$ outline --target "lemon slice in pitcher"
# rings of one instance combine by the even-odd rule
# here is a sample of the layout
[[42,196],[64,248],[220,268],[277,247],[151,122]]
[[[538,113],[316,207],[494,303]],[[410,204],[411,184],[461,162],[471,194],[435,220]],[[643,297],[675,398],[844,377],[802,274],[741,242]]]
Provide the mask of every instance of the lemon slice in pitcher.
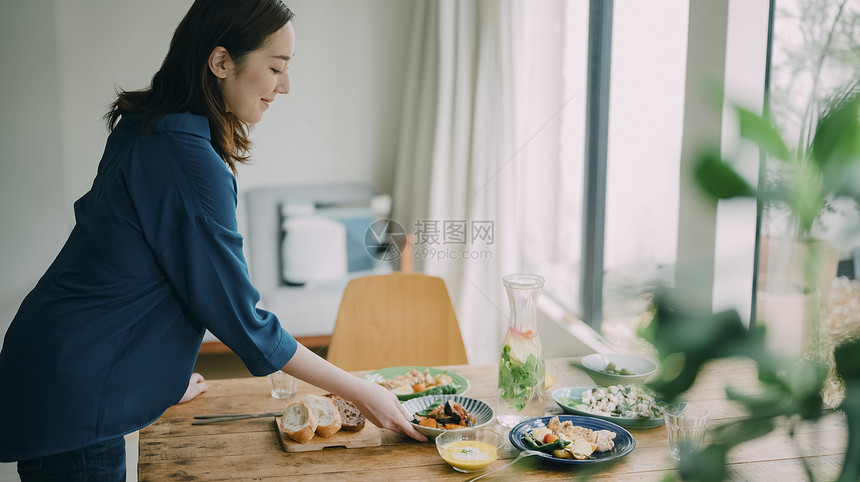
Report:
[[545,377],[545,389],[547,390],[552,387],[552,386],[555,382],[557,378],[556,375],[553,374],[548,371],[547,370]]
[[528,339],[515,335],[511,335],[508,342],[510,349],[510,353],[509,353],[511,361],[520,364],[525,364],[529,355],[535,352],[534,344]]

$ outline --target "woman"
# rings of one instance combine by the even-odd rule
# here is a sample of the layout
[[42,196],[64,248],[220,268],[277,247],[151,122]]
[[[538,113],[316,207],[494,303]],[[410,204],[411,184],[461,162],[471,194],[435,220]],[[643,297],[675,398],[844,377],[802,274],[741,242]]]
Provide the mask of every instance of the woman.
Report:
[[247,159],[249,126],[259,121],[277,95],[289,93],[288,65],[294,53],[293,13],[278,0],[197,0],[178,26],[165,59],[148,90],[121,93],[106,116],[111,132],[91,190],[75,203],[76,224],[61,252],[22,304],[7,333],[0,357],[0,413],[6,414],[0,434],[0,461],[17,461],[22,480],[63,479],[125,480],[124,435],[152,422],[185,393],[204,331],[208,329],[240,356],[253,375],[262,376],[279,369],[352,401],[376,424],[424,441],[393,394],[381,387],[348,374],[311,353],[284,331],[274,314],[255,308],[260,297],[249,281],[236,224],[236,185],[232,170]]

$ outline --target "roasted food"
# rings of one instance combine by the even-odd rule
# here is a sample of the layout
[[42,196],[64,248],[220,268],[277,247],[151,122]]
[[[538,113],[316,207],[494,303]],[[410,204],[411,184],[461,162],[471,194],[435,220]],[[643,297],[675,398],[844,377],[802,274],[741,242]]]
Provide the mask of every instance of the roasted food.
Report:
[[423,373],[413,368],[408,372],[404,374],[389,378],[371,378],[371,380],[384,387],[396,395],[402,402],[418,396],[433,395],[454,394],[459,387],[459,385],[454,384],[451,376],[443,372],[434,376],[430,376],[429,369],[425,369]]
[[419,425],[432,428],[445,429],[459,429],[474,426],[476,422],[475,417],[467,412],[461,404],[450,400],[443,403],[441,400],[437,403],[431,403],[427,409],[415,413],[412,422]]
[[582,460],[589,458],[595,452],[605,452],[613,449],[616,433],[608,430],[600,430],[596,431],[588,428],[574,425],[568,420],[561,423],[557,417],[552,417],[545,427],[540,427],[524,434],[523,439],[526,446],[534,450],[538,450],[558,458],[571,458]]

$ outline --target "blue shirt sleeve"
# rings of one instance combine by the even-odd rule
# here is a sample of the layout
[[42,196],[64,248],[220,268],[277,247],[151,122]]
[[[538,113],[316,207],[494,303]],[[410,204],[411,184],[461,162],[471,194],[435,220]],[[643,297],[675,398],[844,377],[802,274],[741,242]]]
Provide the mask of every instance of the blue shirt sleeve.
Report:
[[237,197],[235,179],[206,139],[184,133],[167,132],[143,137],[134,148],[127,178],[128,186],[144,237],[179,297],[193,316],[239,356],[253,375],[262,376],[282,368],[290,360],[297,348],[296,340],[284,330],[274,314],[256,307],[261,297],[250,281],[242,249],[243,239],[237,231],[236,216]]

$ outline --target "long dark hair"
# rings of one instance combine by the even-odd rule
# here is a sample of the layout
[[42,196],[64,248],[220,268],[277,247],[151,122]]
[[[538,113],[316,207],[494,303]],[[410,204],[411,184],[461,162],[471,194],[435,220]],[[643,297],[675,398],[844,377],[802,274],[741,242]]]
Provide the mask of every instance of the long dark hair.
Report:
[[247,162],[250,143],[248,136],[249,125],[227,111],[217,80],[208,67],[208,59],[213,49],[218,46],[225,48],[239,67],[248,53],[261,47],[267,38],[286,24],[295,15],[279,0],[196,0],[176,29],[167,54],[159,71],[155,74],[149,87],[138,91],[120,91],[105,117],[111,132],[123,113],[145,114],[150,120],[168,113],[190,113],[206,116],[209,122],[213,148],[235,174],[236,164]]

